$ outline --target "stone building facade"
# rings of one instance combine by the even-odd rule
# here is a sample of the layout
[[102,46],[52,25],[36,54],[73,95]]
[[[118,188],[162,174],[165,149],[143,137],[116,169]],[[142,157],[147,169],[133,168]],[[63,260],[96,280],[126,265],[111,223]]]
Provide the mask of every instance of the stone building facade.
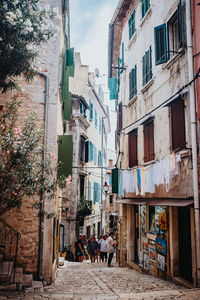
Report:
[[[38,62],[38,72],[33,81],[28,83],[21,77],[17,80],[21,90],[19,91],[14,90],[5,94],[0,96],[0,103],[2,110],[8,98],[14,97],[22,101],[19,117],[19,125],[22,125],[30,113],[35,112],[39,118],[39,122],[44,122],[45,130],[45,143],[47,147],[47,152],[51,152],[58,156],[58,136],[63,134],[63,124],[64,122],[62,108],[63,105],[60,90],[60,84],[62,80],[62,62],[63,48],[68,47],[69,39],[66,46],[66,36],[69,35],[68,26],[65,19],[69,12],[68,1],[41,1],[41,5],[49,5],[58,9],[59,15],[55,21],[54,25],[58,27],[58,31],[54,38],[42,46],[39,51]],[[35,196],[33,198],[25,198],[20,208],[11,210],[2,216],[2,219],[10,226],[20,233],[21,237],[19,241],[18,248],[17,264],[23,267],[24,273],[33,274],[34,279],[44,280],[48,285],[54,279],[59,260],[59,237],[61,218],[61,207],[62,191],[59,187],[52,201],[46,198],[40,199]],[[42,201],[44,210],[49,213],[55,211],[54,218],[41,220],[38,216],[38,212],[32,208],[33,202],[37,200]],[[52,175],[57,177],[57,174]]]
[[[191,285],[196,286],[198,281],[197,270],[197,260],[195,228],[196,222],[194,215],[194,178],[192,154],[194,150],[193,138],[191,132],[191,94],[189,86],[188,55],[188,34],[186,26],[186,15],[187,1],[170,0],[160,6],[158,1],[150,0],[138,1],[125,0],[119,2],[110,24],[109,45],[109,72],[111,88],[115,88],[118,95],[118,111],[117,134],[118,155],[117,166],[119,170],[119,183],[117,201],[120,205],[119,221],[120,233],[120,262],[122,266],[128,264],[133,267],[163,278],[179,281],[180,276]],[[118,82],[114,87],[113,82]]]

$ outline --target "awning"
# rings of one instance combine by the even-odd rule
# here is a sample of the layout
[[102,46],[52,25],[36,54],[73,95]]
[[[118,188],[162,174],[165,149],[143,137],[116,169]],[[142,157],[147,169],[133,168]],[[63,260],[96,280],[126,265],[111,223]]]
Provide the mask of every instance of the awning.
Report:
[[190,206],[194,204],[194,200],[192,199],[186,199],[180,198],[182,199],[176,198],[160,198],[154,199],[156,198],[148,199],[140,199],[126,198],[124,199],[120,199],[116,201],[116,202],[120,204],[139,205],[158,206],[170,206],[181,207],[185,207]]

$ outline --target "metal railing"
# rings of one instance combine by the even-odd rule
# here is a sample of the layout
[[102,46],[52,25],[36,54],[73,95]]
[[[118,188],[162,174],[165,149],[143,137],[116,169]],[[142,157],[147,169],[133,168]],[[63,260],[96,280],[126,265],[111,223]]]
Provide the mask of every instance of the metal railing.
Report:
[[15,270],[17,261],[18,249],[18,243],[21,236],[19,232],[18,232],[12,227],[4,221],[0,219],[0,284],[8,284],[14,282],[15,274]]

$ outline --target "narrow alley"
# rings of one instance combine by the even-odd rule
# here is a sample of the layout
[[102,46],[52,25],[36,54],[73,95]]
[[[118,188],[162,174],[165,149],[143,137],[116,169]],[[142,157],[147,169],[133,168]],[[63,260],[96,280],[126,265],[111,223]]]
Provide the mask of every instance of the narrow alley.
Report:
[[179,299],[183,300],[196,299],[200,299],[200,289],[191,290],[167,281],[153,277],[149,275],[142,274],[129,268],[120,268],[116,262],[113,268],[107,268],[106,263],[91,263],[87,261],[82,263],[66,262],[64,266],[59,268],[57,276],[55,281],[52,285],[44,287],[44,291],[40,292],[29,290],[26,292],[0,292],[0,300],[4,300],[8,299],[13,300],[19,300],[23,299],[30,300],[37,300],[41,299],[52,300],[63,300],[78,299],[82,300],[91,299],[110,299],[114,300],[121,299],[125,300],[132,299],[155,299],[159,300],[170,299]]

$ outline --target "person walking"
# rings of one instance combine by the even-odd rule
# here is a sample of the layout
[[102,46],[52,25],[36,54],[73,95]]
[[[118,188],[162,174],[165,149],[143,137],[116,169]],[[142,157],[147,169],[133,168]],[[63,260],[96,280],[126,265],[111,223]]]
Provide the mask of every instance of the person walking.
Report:
[[107,262],[107,244],[106,235],[104,235],[102,239],[101,238],[99,245],[100,243],[100,249],[101,259],[103,263],[105,258],[105,262]]
[[108,239],[107,240],[107,251],[109,254],[108,261],[108,265],[106,266],[111,267],[113,266],[111,264],[114,252],[114,242],[113,235],[112,231],[109,235]]

